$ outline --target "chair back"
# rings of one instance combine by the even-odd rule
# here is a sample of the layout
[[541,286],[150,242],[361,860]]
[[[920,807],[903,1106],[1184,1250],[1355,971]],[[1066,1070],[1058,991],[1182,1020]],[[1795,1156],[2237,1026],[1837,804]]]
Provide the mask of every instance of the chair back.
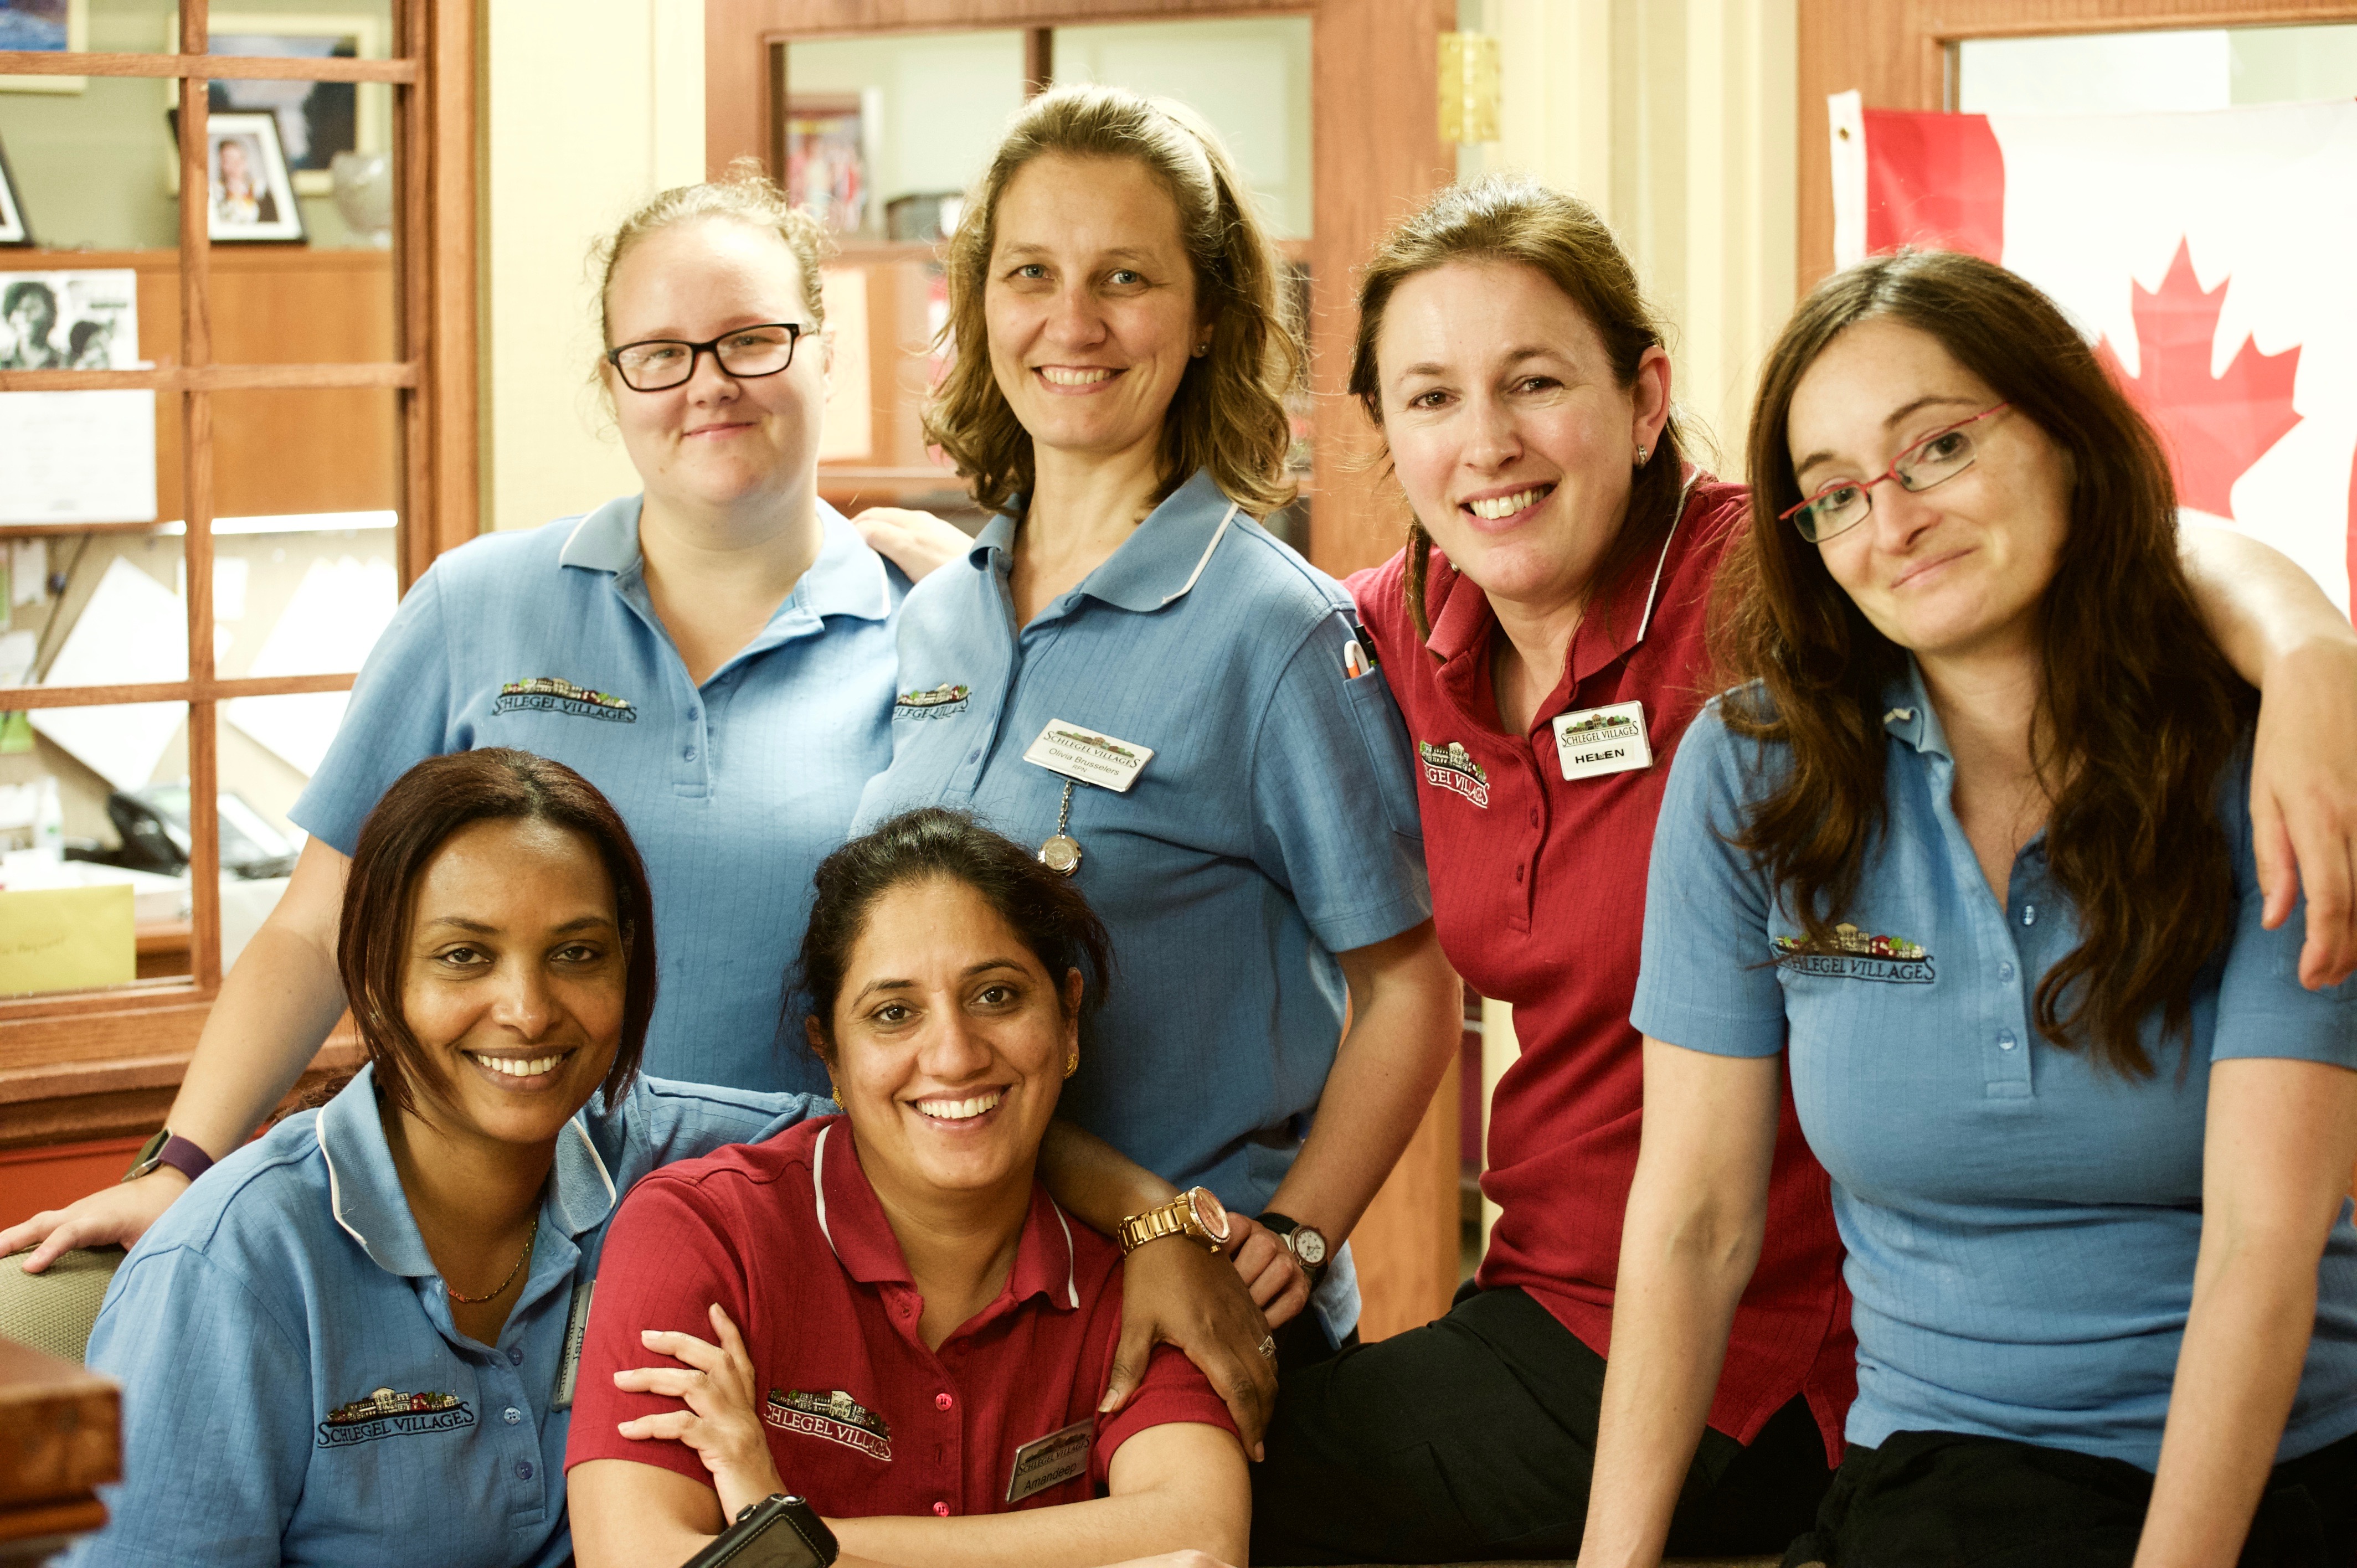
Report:
[[0,1336],[77,1364],[82,1363],[90,1336],[112,1277],[126,1254],[120,1246],[69,1250],[40,1274],[25,1274],[21,1266],[23,1252],[0,1260]]

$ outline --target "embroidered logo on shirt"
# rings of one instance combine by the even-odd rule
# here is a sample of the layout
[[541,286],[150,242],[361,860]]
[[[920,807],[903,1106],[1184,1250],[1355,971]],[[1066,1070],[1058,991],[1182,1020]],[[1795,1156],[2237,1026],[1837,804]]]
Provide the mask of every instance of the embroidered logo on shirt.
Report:
[[1442,747],[1427,742],[1417,743],[1426,783],[1456,792],[1478,807],[1486,809],[1490,801],[1486,773],[1460,743],[1452,742]]
[[897,719],[929,720],[948,718],[966,710],[970,694],[970,686],[944,682],[933,689],[902,693],[896,699],[893,716]]
[[768,1394],[762,1420],[781,1430],[809,1434],[857,1450],[886,1463],[892,1457],[888,1426],[880,1415],[857,1402],[846,1391],[837,1390],[823,1397],[797,1390],[770,1390]]
[[1779,966],[1803,974],[1899,983],[1932,983],[1935,978],[1932,954],[1921,945],[1903,938],[1862,932],[1856,925],[1845,922],[1835,926],[1829,944],[1813,944],[1803,937],[1777,937],[1773,941]]
[[317,1446],[325,1448],[354,1444],[393,1436],[418,1435],[474,1426],[477,1418],[468,1404],[449,1393],[431,1391],[405,1392],[381,1387],[365,1397],[336,1408],[317,1426]]
[[562,679],[544,677],[507,682],[501,686],[494,705],[496,714],[504,714],[523,710],[549,710],[610,722],[634,723],[638,714],[627,699],[577,686]]

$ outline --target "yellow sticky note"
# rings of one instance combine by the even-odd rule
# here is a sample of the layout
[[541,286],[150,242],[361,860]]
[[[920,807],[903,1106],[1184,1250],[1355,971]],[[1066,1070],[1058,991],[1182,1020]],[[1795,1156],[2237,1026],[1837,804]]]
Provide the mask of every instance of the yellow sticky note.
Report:
[[58,991],[127,983],[136,977],[136,950],[133,888],[128,883],[51,889],[0,890],[0,994]]

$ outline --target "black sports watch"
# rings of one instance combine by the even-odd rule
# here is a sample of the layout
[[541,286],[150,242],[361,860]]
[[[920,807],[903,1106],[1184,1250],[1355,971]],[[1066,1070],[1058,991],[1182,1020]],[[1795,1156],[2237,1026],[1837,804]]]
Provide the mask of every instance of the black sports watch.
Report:
[[774,1493],[761,1502],[746,1507],[727,1530],[682,1567],[686,1568],[827,1568],[835,1562],[839,1549],[835,1537],[804,1498]]
[[1330,1257],[1329,1242],[1321,1231],[1275,1211],[1266,1211],[1257,1217],[1257,1223],[1277,1236],[1303,1270],[1312,1292],[1320,1284]]

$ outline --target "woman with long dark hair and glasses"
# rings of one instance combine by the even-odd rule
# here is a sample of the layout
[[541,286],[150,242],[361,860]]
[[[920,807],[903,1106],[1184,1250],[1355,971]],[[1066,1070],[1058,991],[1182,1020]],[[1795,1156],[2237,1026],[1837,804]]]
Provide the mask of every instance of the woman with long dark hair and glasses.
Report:
[[1731,1312],[1760,1252],[1783,1082],[1832,1184],[1858,1346],[1846,1455],[1811,1534],[1786,1559],[1835,1565],[2341,1565],[2357,1559],[2357,1241],[2348,1189],[2357,1154],[2357,982],[2309,990],[2298,979],[2305,911],[2268,930],[2247,805],[2255,699],[2203,622],[2178,554],[2175,494],[2159,441],[2061,310],[2023,279],[1976,258],[1937,252],[1876,258],[1826,282],[1800,309],[1768,360],[1751,424],[1752,508],[1725,588],[1724,670],[1746,681],[1697,718],[1677,755],[1654,841],[1634,1024],[1645,1033],[1643,1137],[1626,1219],[1584,1564],[1655,1563],[1717,1377]]

